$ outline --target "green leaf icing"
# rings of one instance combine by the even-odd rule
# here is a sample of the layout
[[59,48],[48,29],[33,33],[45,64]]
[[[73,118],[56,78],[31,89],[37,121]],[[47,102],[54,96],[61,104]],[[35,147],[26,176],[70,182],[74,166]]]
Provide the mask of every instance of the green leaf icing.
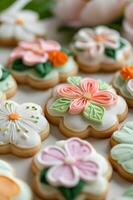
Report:
[[22,72],[21,71],[29,70],[30,68],[35,70],[35,71],[40,77],[44,77],[45,76],[52,70],[53,70],[53,67],[51,63],[49,62],[37,64],[33,66],[29,66],[31,67],[25,65],[22,61],[23,60],[16,60],[12,65],[12,69],[18,71]]
[[28,67],[24,64],[23,64],[22,60],[15,60],[12,65],[12,69],[16,70],[17,71],[23,71],[28,69]]
[[2,76],[0,80],[1,81],[5,80],[10,74],[10,72],[6,69],[3,68],[2,71]]
[[114,147],[113,148],[111,151],[111,156],[113,160],[117,161],[118,164],[121,165],[124,170],[129,173],[133,174],[133,145],[131,144],[119,144]]
[[68,56],[73,56],[72,52],[65,48],[62,48],[61,51],[63,52]]
[[57,112],[61,113],[65,113],[68,109],[71,102],[69,99],[61,98],[58,99],[52,104],[51,109]]
[[125,47],[125,45],[123,41],[121,40],[120,39],[120,44],[118,48],[117,49],[111,48],[106,47],[105,50],[105,52],[104,52],[106,56],[110,57],[115,60],[116,58],[117,51],[118,51]]
[[[64,196],[65,200],[74,200],[81,192],[83,188],[86,184],[86,183],[80,180],[79,182],[75,187],[69,188],[63,187],[65,186],[53,187],[55,188]],[[40,182],[44,184],[46,184],[51,186],[53,186],[48,183],[46,175],[47,175],[47,170],[49,169],[43,169],[40,174]]]
[[125,197],[132,197],[133,199],[133,187],[129,188],[123,195]]
[[80,86],[81,77],[77,76],[72,76],[74,77],[68,77],[67,82],[73,85]]
[[83,113],[84,117],[88,120],[100,123],[102,123],[103,118],[104,114],[104,108],[101,106],[99,106],[93,103],[91,103],[85,110]]
[[113,137],[114,140],[120,143],[131,144],[133,144],[133,122],[131,121],[126,123],[125,124],[120,130],[119,130],[114,133],[112,137]]
[[106,90],[110,88],[110,85],[103,81],[100,81],[99,84],[99,89],[102,90]]
[[49,62],[47,62],[43,64],[38,64],[35,66],[35,70],[41,78],[42,77],[43,77],[49,73],[53,68],[52,64]]

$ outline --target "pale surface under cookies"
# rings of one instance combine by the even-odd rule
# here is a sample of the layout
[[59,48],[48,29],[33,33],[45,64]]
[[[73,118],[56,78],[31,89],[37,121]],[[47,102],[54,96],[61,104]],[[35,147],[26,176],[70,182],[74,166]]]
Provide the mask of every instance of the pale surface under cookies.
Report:
[[[19,89],[17,93],[12,99],[18,102],[19,103],[28,102],[32,101],[39,104],[44,108],[44,104],[47,100],[50,94],[50,90],[43,91],[35,90],[34,90],[29,87],[23,86],[19,86]],[[19,177],[26,181],[30,184],[32,184],[32,180],[33,176],[32,175],[31,164],[32,158],[24,159],[15,157],[15,156],[10,155],[2,156],[0,155],[1,158],[9,162],[16,170],[18,178]],[[113,177],[111,181],[108,195],[107,200],[113,200],[115,193],[115,197],[119,196],[131,186],[133,184],[128,182],[119,176],[118,173],[114,172]],[[109,139],[103,140],[94,139],[91,138],[87,140],[92,143],[98,152],[105,156],[106,157],[108,157],[110,150],[109,141],[110,143]],[[57,140],[66,139],[60,133],[57,127],[53,126],[51,126],[51,133],[46,141],[43,142],[43,145],[52,144]],[[91,75],[89,75],[93,78],[103,79],[104,80],[110,82],[113,74],[108,74],[99,73]],[[0,49],[0,61],[4,64],[6,61],[6,59],[9,54],[9,49],[8,51],[4,49]],[[133,110],[129,109],[128,118],[130,121],[133,117]],[[38,200],[38,198],[34,196],[34,200]],[[85,77],[86,75],[82,73],[81,75]]]

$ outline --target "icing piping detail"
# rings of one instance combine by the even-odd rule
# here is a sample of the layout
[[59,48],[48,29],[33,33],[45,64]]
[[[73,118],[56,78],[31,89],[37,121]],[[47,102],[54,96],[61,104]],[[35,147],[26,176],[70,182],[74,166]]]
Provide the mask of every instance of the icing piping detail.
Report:
[[39,162],[43,165],[43,167],[48,169],[47,172],[47,177],[46,175],[47,180],[51,185],[58,186],[72,187],[76,186],[79,182],[81,180],[89,183],[94,181],[98,178],[99,174],[99,170],[100,170],[98,162],[94,161],[91,157],[93,150],[92,146],[88,143],[85,141],[81,140],[77,138],[73,138],[66,141],[63,148],[55,146],[46,147],[41,153],[38,158]]

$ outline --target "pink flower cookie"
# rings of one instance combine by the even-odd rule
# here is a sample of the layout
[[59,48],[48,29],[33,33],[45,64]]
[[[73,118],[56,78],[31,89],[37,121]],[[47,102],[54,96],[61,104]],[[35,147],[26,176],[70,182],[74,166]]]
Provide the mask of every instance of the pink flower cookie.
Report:
[[0,154],[12,153],[18,156],[23,157],[29,157],[35,154],[39,149],[41,145],[41,140],[43,140],[48,136],[49,132],[49,125],[47,121],[44,116],[43,116],[41,107],[39,105],[32,103],[24,103],[20,105],[13,101],[5,101],[0,104]]
[[53,146],[48,146],[43,149],[34,157],[32,165],[33,172],[35,173],[35,180],[33,185],[36,193],[43,199],[69,200],[73,200],[82,199],[82,200],[89,199],[89,200],[96,199],[105,199],[107,191],[108,185],[108,180],[111,178],[112,172],[109,162],[96,152],[94,148],[86,141],[82,140],[78,138],[72,138],[64,141],[55,142],[57,143]]
[[60,82],[65,81],[68,76],[77,74],[78,68],[76,63],[73,58],[72,54],[66,49],[61,47],[61,46],[58,42],[49,40],[38,39],[32,42],[21,42],[13,51],[10,56],[8,61],[8,65],[10,68],[12,73],[16,80],[20,83],[27,84],[35,88],[42,89],[50,88]]
[[74,37],[74,38],[71,44],[71,48],[81,69],[82,70],[86,72],[91,72],[104,71],[109,72],[117,70],[124,64],[128,63],[129,59],[131,58],[132,48],[129,42],[120,36],[120,34],[116,31],[103,26],[99,26],[94,29],[88,28],[83,28],[78,31]]
[[123,121],[127,114],[127,105],[124,99],[116,94],[115,90],[111,86],[106,83],[102,81],[96,80],[90,78],[72,77],[68,77],[68,83],[57,85],[53,91],[52,96],[47,103],[45,111],[47,117],[50,122],[56,125],[59,125],[59,129],[60,129],[62,133],[68,137],[76,136],[81,138],[85,138],[91,135],[97,138],[104,138],[108,137],[118,128],[119,122]]

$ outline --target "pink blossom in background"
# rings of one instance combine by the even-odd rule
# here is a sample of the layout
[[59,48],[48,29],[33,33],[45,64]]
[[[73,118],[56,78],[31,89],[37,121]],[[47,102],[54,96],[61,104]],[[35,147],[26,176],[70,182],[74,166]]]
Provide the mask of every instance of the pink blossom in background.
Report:
[[86,26],[84,25],[92,26],[109,23],[116,19],[122,12],[128,0],[82,0],[56,0],[55,6],[54,8],[54,12],[57,17],[63,24],[73,26]]
[[131,3],[126,7],[125,12],[125,19],[123,23],[123,27],[124,35],[129,41],[133,43],[133,2]]

